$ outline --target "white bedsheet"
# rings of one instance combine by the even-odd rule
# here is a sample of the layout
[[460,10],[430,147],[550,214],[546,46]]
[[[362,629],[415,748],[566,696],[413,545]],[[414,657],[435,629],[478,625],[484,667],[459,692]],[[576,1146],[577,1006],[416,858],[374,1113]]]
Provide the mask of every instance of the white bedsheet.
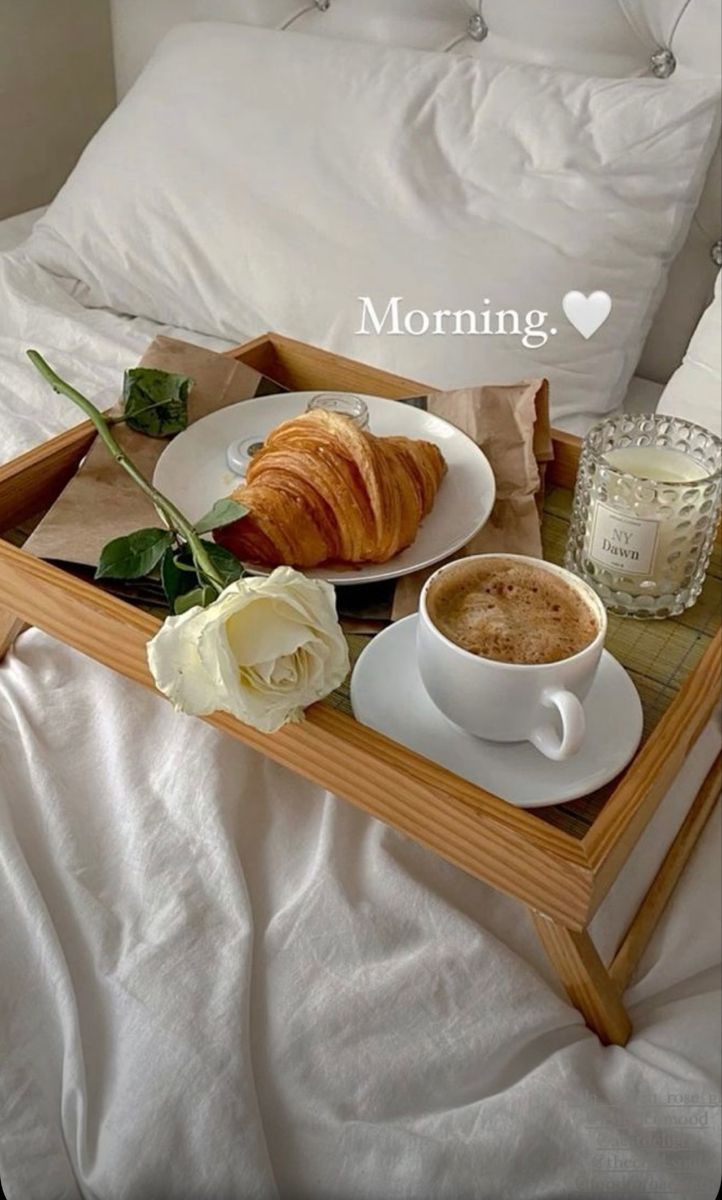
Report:
[[28,348],[38,349],[61,375],[69,379],[81,392],[85,392],[101,407],[109,407],[121,391],[124,368],[135,364],[156,334],[167,333],[219,351],[229,348],[229,342],[102,309],[84,309],[73,297],[73,280],[52,275],[28,259],[21,245],[0,256],[0,464],[80,421],[83,415],[66,399],[55,394],[28,361],[25,352]]
[[[718,820],[703,841],[628,996],[637,1031],[626,1049],[603,1048],[546,980],[541,960],[528,964],[504,943],[526,919],[522,910],[365,816],[33,631],[0,669],[0,706],[4,743],[0,772],[2,1023],[0,1171],[10,1200],[97,1198],[352,1200],[596,1199],[617,1182],[628,1200],[664,1191],[682,1200],[715,1194],[718,1134],[719,943]],[[615,1173],[613,1155],[637,1163],[628,1174]],[[705,1097],[694,1108],[678,1095]],[[670,1129],[679,1151],[670,1159]]]
[[[636,1031],[626,1049],[603,1049],[557,990],[520,907],[331,797],[33,630],[0,665],[0,1177],[9,1200],[268,1200],[595,1200],[608,1192],[636,1200],[661,1192],[681,1200],[714,1195],[719,1175],[719,813],[709,827],[627,994]],[[0,423],[3,457],[11,457],[76,418],[22,363],[21,350],[33,343],[97,397],[113,399],[123,367],[138,358],[156,326],[77,306],[69,283],[42,275],[16,251],[0,260]]]

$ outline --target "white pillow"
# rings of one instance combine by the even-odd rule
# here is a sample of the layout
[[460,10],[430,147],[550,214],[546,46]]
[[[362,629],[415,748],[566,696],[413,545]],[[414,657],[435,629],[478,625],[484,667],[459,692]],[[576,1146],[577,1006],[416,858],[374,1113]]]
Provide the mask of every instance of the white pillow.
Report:
[[[95,138],[32,238],[29,252],[41,266],[79,280],[75,296],[89,306],[104,306],[227,338],[274,329],[443,388],[548,375],[554,416],[570,426],[574,414],[604,413],[621,402],[663,287],[667,262],[682,243],[714,144],[718,82],[706,79],[594,79],[536,65],[504,64],[427,52],[343,42],[228,24],[193,24],[175,29],[161,44],[141,77]],[[609,292],[613,300],[612,316],[588,342],[565,320],[560,301],[569,290]],[[361,297],[369,297],[380,319],[392,297],[399,297],[400,332],[376,332],[368,310],[363,334]],[[435,311],[468,309],[479,315],[476,334],[454,333],[468,327],[469,318],[433,317]],[[536,310],[546,314],[547,344],[530,349],[541,337],[524,333]],[[520,333],[503,335],[482,331],[513,328],[513,318],[492,315],[518,309]]]
[[681,366],[673,374],[663,392],[657,409],[659,413],[673,415],[695,422],[722,437],[722,271],[717,276],[713,301],[704,312],[693,335]]

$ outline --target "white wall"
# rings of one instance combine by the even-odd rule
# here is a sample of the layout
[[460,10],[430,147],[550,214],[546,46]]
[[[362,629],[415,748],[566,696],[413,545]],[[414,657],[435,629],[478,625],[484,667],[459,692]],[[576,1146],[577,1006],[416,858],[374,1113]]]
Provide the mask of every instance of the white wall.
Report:
[[86,143],[111,110],[115,102],[109,0],[0,0],[0,219],[47,203],[66,178]]

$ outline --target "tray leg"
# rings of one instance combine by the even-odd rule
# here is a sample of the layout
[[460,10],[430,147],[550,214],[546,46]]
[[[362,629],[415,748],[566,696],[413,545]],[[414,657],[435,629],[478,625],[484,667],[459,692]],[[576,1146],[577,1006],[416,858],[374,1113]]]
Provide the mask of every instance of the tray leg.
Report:
[[22,631],[28,627],[24,621],[8,611],[0,607],[0,660],[1,662],[8,650]]
[[587,930],[580,931],[568,929],[542,914],[530,909],[537,931],[548,955],[572,1003],[582,1014],[587,1024],[599,1037],[603,1044],[625,1045],[632,1031],[631,1023],[624,1007],[620,990],[602,961]]
[[719,755],[712,766],[677,834],[657,874],[630,925],[609,968],[611,977],[622,991],[626,988],[706,824],[719,798],[722,787],[722,755]]

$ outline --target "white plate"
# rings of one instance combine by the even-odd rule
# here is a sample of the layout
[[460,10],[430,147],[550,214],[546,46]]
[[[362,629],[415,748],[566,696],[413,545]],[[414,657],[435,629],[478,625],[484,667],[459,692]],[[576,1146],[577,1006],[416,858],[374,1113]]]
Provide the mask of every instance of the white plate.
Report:
[[[398,577],[431,565],[454,553],[473,537],[488,519],[495,499],[494,475],[484,454],[468,436],[444,420],[413,406],[372,396],[363,396],[369,411],[370,431],[378,435],[400,435],[431,441],[441,449],[448,467],[431,512],[420,526],[415,543],[386,563],[358,567],[308,570],[306,574],[338,584],[365,583]],[[227,467],[226,450],[231,441],[249,438],[263,440],[279,423],[304,413],[308,400],[318,392],[299,392],[262,397],[226,407],[197,421],[171,441],[159,457],[152,483],[194,522],[207,513],[217,499],[229,495],[241,480]]]
[[610,653],[604,650],[597,675],[584,705],[588,732],[578,753],[564,762],[552,762],[527,742],[497,743],[476,738],[455,726],[436,708],[424,689],[416,664],[416,614],[389,626],[369,643],[356,663],[351,682],[351,702],[355,719],[471,782],[520,807],[534,808],[566,802],[591,793],[615,777],[631,760],[640,742],[643,725],[642,707],[635,686],[625,670]]

